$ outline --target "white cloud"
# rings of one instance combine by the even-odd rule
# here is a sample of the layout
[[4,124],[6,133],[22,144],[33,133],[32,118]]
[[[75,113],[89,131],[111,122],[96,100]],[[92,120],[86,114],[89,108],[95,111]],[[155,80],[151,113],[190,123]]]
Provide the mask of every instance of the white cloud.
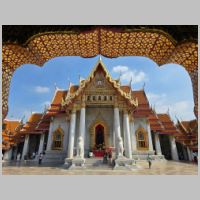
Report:
[[146,94],[148,98],[148,99],[150,102],[154,102],[157,101],[155,102],[160,101],[158,102],[166,100],[166,94],[164,93],[160,94],[150,93],[150,92]]
[[122,66],[118,65],[118,66],[113,67],[113,72],[118,73],[119,73],[122,72],[120,73],[128,71],[130,69],[126,66]]
[[127,66],[117,66],[113,67],[112,71],[115,73],[121,73],[121,81],[125,83],[129,82],[131,79],[132,77],[132,84],[141,82],[148,81],[148,78],[146,74],[142,71],[132,70]]
[[148,101],[149,99],[150,104],[154,106],[155,104],[155,109],[157,113],[166,113],[169,108],[170,117],[171,116],[174,121],[176,118],[177,117],[182,120],[190,120],[195,118],[193,111],[193,102],[191,101],[182,100],[174,102],[170,101],[170,97],[166,97],[168,96],[164,93],[160,94],[151,93],[147,93]]
[[34,89],[35,92],[38,93],[46,93],[50,92],[50,88],[42,86],[36,86]]

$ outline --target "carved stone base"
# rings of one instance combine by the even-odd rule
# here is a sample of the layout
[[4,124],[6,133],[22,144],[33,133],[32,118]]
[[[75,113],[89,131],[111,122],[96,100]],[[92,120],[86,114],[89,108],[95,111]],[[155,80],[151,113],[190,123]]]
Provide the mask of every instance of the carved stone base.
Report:
[[64,165],[67,169],[68,168],[72,165],[72,162],[73,158],[66,158],[65,161]]
[[74,158],[73,158],[71,162],[71,167],[70,165],[69,169],[77,169],[84,168],[85,160],[85,159],[80,157],[76,157]]
[[134,159],[130,159],[123,156],[118,156],[118,157],[115,161],[115,165],[113,169],[115,170],[116,169],[130,169],[130,170],[134,168],[135,168],[136,164]]

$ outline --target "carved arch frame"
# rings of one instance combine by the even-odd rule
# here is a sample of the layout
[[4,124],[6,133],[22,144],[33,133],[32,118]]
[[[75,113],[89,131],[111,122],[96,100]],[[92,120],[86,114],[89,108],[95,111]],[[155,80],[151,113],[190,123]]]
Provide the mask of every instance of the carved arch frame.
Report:
[[[137,150],[146,150],[144,151],[149,150],[149,140],[148,133],[143,127],[139,127],[136,131],[135,133],[136,135],[136,140]],[[141,131],[144,135],[145,147],[140,147],[139,145],[139,141],[138,136],[140,135],[138,135]]]
[[108,148],[109,146],[109,129],[106,121],[101,119],[95,119],[97,120],[93,121],[89,128],[90,138],[90,149],[93,149],[95,145],[95,132],[96,126],[101,125],[104,127],[104,135],[105,147]]
[[[55,150],[63,150],[63,144],[64,132],[62,128],[61,128],[59,124],[58,128],[57,128],[53,131],[52,138],[52,148],[50,149]],[[56,140],[56,135],[59,133],[61,137],[61,147],[60,148],[56,147],[54,147],[54,143]]]

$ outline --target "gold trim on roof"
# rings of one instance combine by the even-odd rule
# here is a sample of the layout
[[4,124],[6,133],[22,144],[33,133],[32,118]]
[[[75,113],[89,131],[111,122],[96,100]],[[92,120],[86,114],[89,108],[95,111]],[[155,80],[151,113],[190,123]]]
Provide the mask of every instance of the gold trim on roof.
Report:
[[[120,88],[120,84],[117,81],[113,80],[108,71],[106,67],[102,61],[100,60],[98,60],[95,66],[86,80],[82,81],[82,82],[79,87],[77,91],[73,93],[68,92],[68,93],[65,99],[62,99],[62,106],[67,106],[72,103],[75,98],[78,97],[87,85],[88,84],[89,84],[94,77],[94,75],[100,63],[103,69],[106,74],[105,76],[106,78],[119,93],[120,95],[130,102],[130,104],[136,107],[138,106],[138,101],[137,99],[133,99],[131,95],[130,94],[125,92]],[[70,87],[69,90],[70,92]]]

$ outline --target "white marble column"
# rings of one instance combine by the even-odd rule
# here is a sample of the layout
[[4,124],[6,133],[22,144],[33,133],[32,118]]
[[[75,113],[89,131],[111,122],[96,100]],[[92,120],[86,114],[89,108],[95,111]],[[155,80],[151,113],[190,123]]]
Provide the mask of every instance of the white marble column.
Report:
[[172,159],[178,161],[179,159],[178,155],[177,148],[174,136],[171,135],[169,136],[171,148]]
[[118,157],[119,151],[118,138],[120,137],[121,139],[121,133],[120,124],[119,109],[119,108],[115,106],[114,109],[114,127],[115,137],[116,145],[115,150],[116,148],[115,153],[116,157]]
[[149,151],[153,151],[153,146],[151,133],[150,124],[148,120],[146,120],[147,126],[148,137]]
[[42,154],[43,150],[44,142],[45,134],[44,133],[40,135],[40,142],[39,147],[38,154],[39,156],[41,152]]
[[50,124],[48,138],[46,151],[51,151],[52,149],[52,141],[53,127],[53,119],[52,117]]
[[154,133],[155,140],[155,144],[156,154],[158,155],[162,155],[162,153],[160,143],[159,134],[158,133]]
[[80,135],[83,139],[84,141],[85,135],[85,107],[82,107],[80,113],[80,120],[79,133],[79,137]]
[[114,118],[113,121],[113,147],[116,148],[116,142],[115,131],[115,127]]
[[[84,158],[85,142],[85,105],[86,107],[85,102],[85,95],[82,96],[81,108],[80,117],[79,132],[79,138],[81,138],[83,143],[82,145],[83,147],[81,155],[76,155],[79,156],[82,158]],[[77,148],[78,150],[78,147]]]
[[81,158],[84,158],[84,148],[85,134],[85,107],[86,106],[82,105],[80,113],[80,119],[79,134],[79,138],[82,138],[83,144],[83,152],[81,156]]
[[124,126],[124,139],[125,143],[124,144],[125,152],[125,156],[128,158],[132,158],[131,142],[130,135],[130,130],[129,119],[128,112],[126,111],[124,111],[123,116],[124,124],[123,122]]
[[133,119],[130,123],[130,127],[132,139],[131,138],[132,148],[133,154],[135,152],[136,154],[137,149],[136,136],[134,123]]
[[70,122],[69,138],[68,149],[68,158],[73,158],[74,146],[75,133],[76,121],[76,111],[74,108],[72,111]]
[[114,130],[116,135],[116,139],[119,137],[121,137],[120,122],[119,113],[119,109],[120,108],[116,107],[114,109],[114,116],[115,130]]
[[190,161],[192,161],[191,149],[190,151],[189,147],[187,147],[187,152],[189,160]]
[[27,155],[29,147],[29,139],[30,137],[28,133],[25,137],[25,139],[23,149],[22,156],[22,160],[24,160],[24,156]]

